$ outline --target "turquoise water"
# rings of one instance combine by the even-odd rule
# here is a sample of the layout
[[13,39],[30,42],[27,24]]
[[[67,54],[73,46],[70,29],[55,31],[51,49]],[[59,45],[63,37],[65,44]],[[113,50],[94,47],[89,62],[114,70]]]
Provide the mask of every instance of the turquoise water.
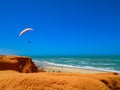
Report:
[[46,66],[55,66],[70,67],[80,68],[93,69],[98,70],[111,71],[115,71],[120,72],[120,56],[30,56],[38,67],[44,68]]

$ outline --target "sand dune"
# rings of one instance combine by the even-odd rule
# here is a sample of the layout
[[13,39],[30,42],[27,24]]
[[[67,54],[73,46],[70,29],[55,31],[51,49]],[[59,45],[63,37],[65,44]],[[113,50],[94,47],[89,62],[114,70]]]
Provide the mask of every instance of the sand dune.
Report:
[[1,71],[0,74],[0,90],[109,90],[109,89],[105,84],[100,81],[96,79],[93,79],[88,77],[84,77],[79,75],[79,76],[75,74],[69,75],[71,74],[58,73],[60,74],[56,73],[30,73],[28,74],[24,73],[20,73],[13,71]]

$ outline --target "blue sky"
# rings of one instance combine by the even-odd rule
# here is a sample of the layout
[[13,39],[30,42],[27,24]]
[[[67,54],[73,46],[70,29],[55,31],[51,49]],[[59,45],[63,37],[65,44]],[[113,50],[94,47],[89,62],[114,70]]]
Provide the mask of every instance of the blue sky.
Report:
[[[120,53],[120,1],[118,0],[1,0],[0,3],[0,53],[3,54],[7,54],[28,55],[81,55],[110,55],[108,54],[119,55]],[[34,29],[34,31],[26,32],[23,36],[19,38],[18,35],[20,31],[26,28],[30,27]],[[30,42],[32,43],[27,43],[28,40],[32,41]]]

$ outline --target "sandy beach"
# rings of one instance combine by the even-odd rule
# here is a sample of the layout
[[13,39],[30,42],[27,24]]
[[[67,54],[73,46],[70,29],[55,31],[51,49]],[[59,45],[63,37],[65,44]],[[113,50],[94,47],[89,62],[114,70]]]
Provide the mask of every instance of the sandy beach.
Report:
[[44,70],[47,72],[59,72],[72,73],[82,73],[87,74],[100,73],[111,72],[109,71],[95,70],[91,69],[79,68],[65,67],[51,66],[52,67],[48,66],[47,67],[46,66]]
[[[43,71],[39,69],[38,71],[38,69],[32,61],[32,59],[27,57],[13,56],[1,56],[0,59],[0,90],[120,90],[120,76],[118,73],[112,72],[107,72],[94,70],[86,69],[69,68],[53,67],[46,67],[46,72]],[[9,66],[6,66],[7,65]]]

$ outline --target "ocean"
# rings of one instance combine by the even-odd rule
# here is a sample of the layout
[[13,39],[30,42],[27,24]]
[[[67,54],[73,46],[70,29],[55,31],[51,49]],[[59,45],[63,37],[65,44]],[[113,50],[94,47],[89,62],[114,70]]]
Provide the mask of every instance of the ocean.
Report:
[[38,67],[43,68],[46,66],[52,66],[67,67],[79,68],[90,69],[96,70],[109,71],[114,71],[120,73],[120,56],[108,56],[102,55],[104,56],[30,56],[34,62]]

